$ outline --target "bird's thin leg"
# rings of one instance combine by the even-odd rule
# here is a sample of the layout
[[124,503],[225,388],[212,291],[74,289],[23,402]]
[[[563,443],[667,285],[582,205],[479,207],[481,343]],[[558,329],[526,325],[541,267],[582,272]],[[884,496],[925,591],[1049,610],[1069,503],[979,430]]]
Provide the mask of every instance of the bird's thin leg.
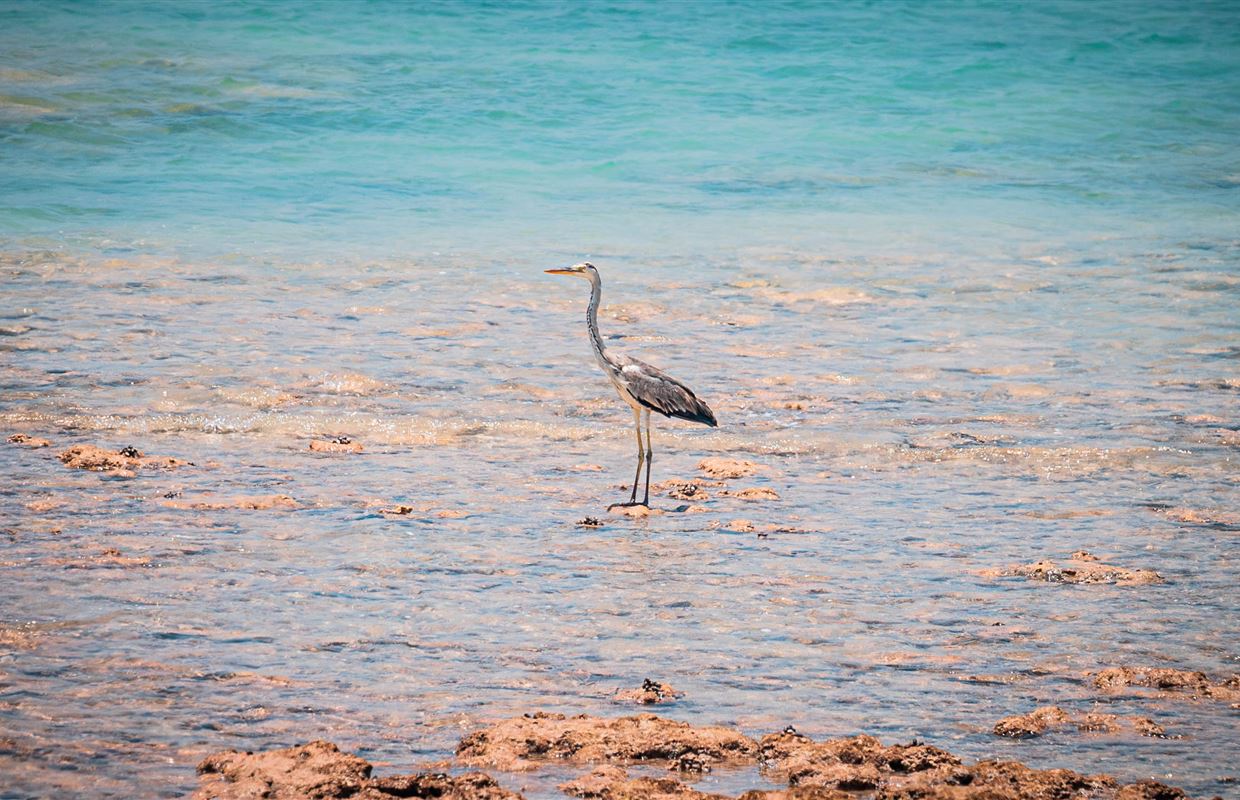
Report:
[[646,472],[645,495],[643,505],[649,507],[650,477],[652,456],[651,437],[651,421],[650,412],[647,408],[645,412],[646,430],[646,447],[645,458]]
[[634,409],[636,433],[638,448],[638,456],[637,469],[634,480],[629,505],[636,505],[636,496],[637,486],[642,473],[643,461],[643,457],[640,410]]

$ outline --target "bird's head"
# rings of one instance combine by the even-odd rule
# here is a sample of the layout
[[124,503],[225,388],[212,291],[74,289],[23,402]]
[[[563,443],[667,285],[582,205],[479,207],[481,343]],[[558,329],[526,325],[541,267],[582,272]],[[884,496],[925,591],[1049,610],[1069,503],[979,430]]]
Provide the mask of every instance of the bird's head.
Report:
[[561,268],[544,270],[547,274],[568,275],[582,277],[592,281],[598,279],[598,272],[592,263],[582,262],[567,268]]

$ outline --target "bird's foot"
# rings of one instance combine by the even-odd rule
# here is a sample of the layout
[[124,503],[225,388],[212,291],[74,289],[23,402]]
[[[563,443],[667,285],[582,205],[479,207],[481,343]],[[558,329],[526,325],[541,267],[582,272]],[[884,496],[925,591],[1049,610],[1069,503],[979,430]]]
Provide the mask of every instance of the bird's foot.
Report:
[[630,502],[615,503],[608,506],[608,511],[618,508],[628,508],[641,506],[642,507],[649,508],[649,502],[644,502],[628,501]]

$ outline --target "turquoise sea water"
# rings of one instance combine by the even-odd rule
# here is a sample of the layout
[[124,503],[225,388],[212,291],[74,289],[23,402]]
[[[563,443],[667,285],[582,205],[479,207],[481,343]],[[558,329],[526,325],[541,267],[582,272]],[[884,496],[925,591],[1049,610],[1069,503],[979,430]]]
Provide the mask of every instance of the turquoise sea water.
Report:
[[851,253],[933,246],[963,251],[1123,239],[1176,241],[1234,237],[1240,180],[1240,5],[1233,2],[721,3],[116,3],[7,2],[0,10],[0,234],[9,245],[332,259],[452,251],[497,258],[540,252],[714,253],[738,246],[829,246]]

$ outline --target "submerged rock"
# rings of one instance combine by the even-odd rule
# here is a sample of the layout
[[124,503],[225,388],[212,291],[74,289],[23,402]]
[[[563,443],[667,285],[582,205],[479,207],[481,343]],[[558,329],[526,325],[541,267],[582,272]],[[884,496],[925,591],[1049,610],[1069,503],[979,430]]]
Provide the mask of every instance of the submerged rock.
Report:
[[44,438],[32,436],[25,433],[16,433],[11,435],[7,438],[7,442],[11,444],[16,444],[31,448],[40,448],[49,447],[51,444],[50,440]]
[[718,457],[710,457],[702,460],[698,465],[698,469],[710,477],[717,479],[735,479],[754,475],[760,468],[759,464],[746,460]]
[[479,772],[456,776],[430,772],[413,775],[373,778],[371,764],[358,756],[342,752],[333,743],[317,740],[304,745],[258,753],[227,751],[208,756],[197,767],[203,783],[193,796],[194,800],[248,800],[255,798],[286,800],[351,798],[355,800],[387,800],[391,798],[440,798],[444,800],[521,800],[521,795],[501,788],[491,777]]
[[170,457],[146,456],[130,445],[118,451],[112,451],[92,445],[76,445],[59,454],[59,459],[69,468],[103,472],[132,473],[139,469],[174,469],[186,466],[193,466],[192,462],[184,461]]
[[1058,706],[1044,706],[1026,714],[1009,716],[1002,719],[995,725],[993,731],[996,735],[1013,738],[1031,738],[1039,736],[1049,730],[1074,726],[1080,732],[1120,733],[1131,731],[1143,736],[1168,738],[1163,728],[1152,720],[1144,717],[1130,717],[1100,712],[1090,712],[1076,717]]
[[630,778],[624,769],[613,766],[604,766],[587,775],[561,785],[559,789],[569,796],[591,800],[729,800],[724,795],[706,794],[672,777],[647,777]]
[[1122,585],[1145,585],[1162,583],[1163,579],[1156,571],[1145,569],[1131,569],[1101,562],[1087,552],[1080,551],[1067,561],[1060,563],[1045,559],[1026,565],[1013,565],[999,570],[985,570],[983,574],[992,577],[1016,576],[1053,583],[1086,584],[1108,583]]
[[537,767],[540,759],[556,758],[582,762],[619,762],[658,759],[673,760],[689,752],[716,761],[752,761],[758,744],[737,731],[721,727],[698,727],[648,714],[610,719],[597,718],[581,715],[573,717],[539,712],[502,721],[485,730],[468,735],[458,744],[457,755],[464,763],[480,766],[486,765],[508,770],[528,770]]
[[633,518],[643,518],[655,515],[661,515],[665,512],[659,509],[641,505],[614,504],[608,508],[608,512],[615,515]]
[[314,452],[331,453],[360,453],[364,451],[363,445],[346,436],[339,436],[324,440],[315,439],[310,442],[309,449]]
[[163,501],[161,505],[170,508],[190,510],[295,510],[301,507],[291,496],[279,494],[220,498],[211,496],[194,499],[171,499]]
[[1093,682],[1096,687],[1105,691],[1116,691],[1126,686],[1141,686],[1168,692],[1182,692],[1197,697],[1208,697],[1240,705],[1240,673],[1218,681],[1212,680],[1202,672],[1169,668],[1145,668],[1111,667],[1092,674]]
[[665,489],[668,497],[676,499],[699,502],[703,502],[710,499],[710,495],[696,483],[681,481],[670,481],[664,483],[660,488]]
[[720,492],[720,496],[728,496],[748,501],[775,500],[780,499],[780,495],[774,490],[766,487],[752,487],[734,491],[725,490]]

